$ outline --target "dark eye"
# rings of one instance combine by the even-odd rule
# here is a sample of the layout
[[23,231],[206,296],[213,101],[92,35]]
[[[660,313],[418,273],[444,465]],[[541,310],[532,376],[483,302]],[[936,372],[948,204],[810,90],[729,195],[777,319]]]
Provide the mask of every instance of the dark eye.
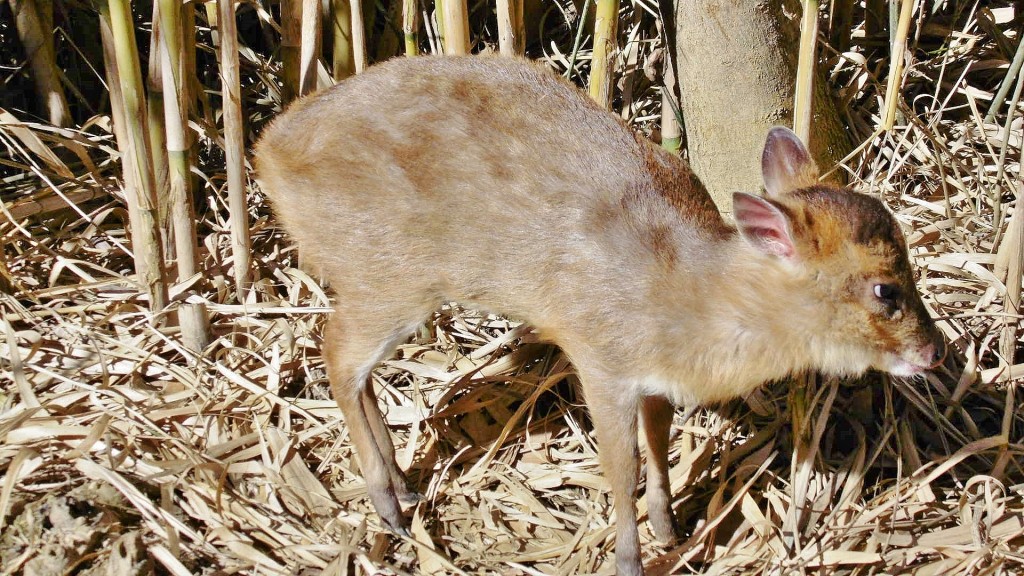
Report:
[[899,287],[893,284],[874,284],[873,291],[875,297],[888,306],[895,307],[897,301],[900,295]]

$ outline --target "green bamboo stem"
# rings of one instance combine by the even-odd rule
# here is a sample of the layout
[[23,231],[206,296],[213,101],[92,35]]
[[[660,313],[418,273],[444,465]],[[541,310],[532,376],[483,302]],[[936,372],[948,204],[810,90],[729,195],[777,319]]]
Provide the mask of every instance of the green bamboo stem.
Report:
[[417,0],[402,0],[402,17],[404,44],[404,51],[407,56],[414,56],[418,54],[419,48],[419,19],[418,4]]
[[126,197],[128,204],[133,248],[138,277],[150,299],[151,310],[160,311],[166,306],[168,299],[167,288],[163,278],[163,258],[159,237],[154,177],[150,160],[151,156],[145,120],[146,116],[138,54],[134,36],[133,21],[128,0],[109,0],[101,10],[101,18],[106,18],[109,22],[123,102],[126,143],[124,147],[119,144],[122,153],[132,161],[124,166],[126,170],[131,170],[136,187],[130,192],[126,186]]
[[805,144],[809,145],[810,130],[813,107],[812,98],[813,92],[816,49],[816,41],[818,30],[818,0],[804,0],[803,5],[803,19],[802,17],[794,106],[794,131]]
[[900,13],[897,29],[892,44],[891,62],[884,104],[883,130],[891,130],[895,122],[897,108],[900,96],[899,92],[904,66],[904,57],[915,0],[901,0]]
[[[112,127],[119,151],[127,148],[128,137],[125,125],[124,99],[122,94],[120,76],[117,69],[113,35],[110,25],[109,13],[106,9],[105,4],[101,4],[99,11],[100,16],[99,21],[100,34],[103,53],[104,75],[106,79],[111,109]],[[136,185],[134,177],[134,170],[128,166],[132,160],[130,156],[122,156],[125,192],[126,196],[134,197]]]
[[664,81],[661,92],[662,97],[661,108],[661,147],[674,154],[679,154],[682,143],[682,132],[678,116],[680,112],[679,104],[675,97],[676,77],[672,59],[665,57],[663,68],[663,77]]
[[590,96],[604,108],[610,109],[613,95],[613,74],[617,45],[617,26],[619,6],[619,0],[597,0],[593,51],[589,91]]
[[240,80],[237,32],[233,0],[218,0],[221,35],[221,56],[227,180],[233,260],[233,269],[239,301],[243,301],[250,286],[250,244],[248,214],[246,199],[244,156],[245,150],[243,117],[241,107]]
[[569,65],[564,75],[566,79],[571,80],[573,74],[576,70],[576,63],[582,42],[582,38],[586,21],[586,16],[589,12],[590,5],[593,0],[584,0],[583,4],[577,24],[572,51],[570,56]]
[[[1011,128],[1015,117],[1015,112],[1024,92],[1024,76],[1018,75],[1013,94],[1009,103],[1009,111],[1003,124],[1003,138],[997,163],[998,168],[995,179],[996,186],[992,187],[991,197],[993,222],[1001,222],[1003,216],[1002,205],[999,195],[999,185],[1003,180],[1005,173],[1007,155],[1010,145]],[[1001,230],[997,229],[996,234],[996,243],[1000,242]]]
[[443,54],[445,51],[445,25],[443,13],[444,11],[444,0],[434,0],[434,19],[437,43],[438,54]]
[[175,236],[171,217],[169,172],[164,121],[164,90],[162,78],[163,70],[160,54],[161,47],[162,25],[160,21],[160,2],[154,2],[152,8],[152,32],[150,39],[148,70],[146,77],[147,121],[156,190],[158,213],[158,220],[164,256],[168,261],[174,261],[176,252],[174,242]]
[[1013,86],[1024,63],[1024,42],[1019,42],[1013,59],[1005,77],[1004,77],[985,117],[985,122],[993,122],[996,114],[1000,108],[1005,102],[1011,86]]
[[[169,198],[171,221],[174,230],[177,276],[178,282],[184,282],[199,272],[199,261],[194,208],[192,204],[190,163],[187,136],[187,108],[183,56],[183,35],[181,5],[180,0],[159,0],[161,39],[158,52],[163,71],[164,115],[168,164]],[[204,305],[184,303],[179,310],[179,321],[185,346],[195,352],[201,351],[209,342],[208,320]]]

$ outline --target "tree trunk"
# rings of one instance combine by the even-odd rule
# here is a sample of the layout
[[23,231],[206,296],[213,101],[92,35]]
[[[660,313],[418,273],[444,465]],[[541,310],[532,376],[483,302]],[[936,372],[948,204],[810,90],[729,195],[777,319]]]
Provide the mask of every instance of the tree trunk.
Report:
[[[722,210],[731,212],[731,194],[737,191],[755,192],[762,188],[760,160],[765,138],[769,129],[777,125],[792,126],[792,120],[799,37],[800,4],[790,0],[783,2],[744,0],[676,0],[674,53],[690,162]],[[825,82],[820,80],[815,83],[810,148],[823,171],[827,171],[850,150],[849,140]]]

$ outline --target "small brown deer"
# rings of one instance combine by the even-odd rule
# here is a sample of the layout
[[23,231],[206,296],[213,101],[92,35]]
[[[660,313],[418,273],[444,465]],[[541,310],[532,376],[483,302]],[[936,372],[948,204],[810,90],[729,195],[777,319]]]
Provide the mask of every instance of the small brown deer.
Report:
[[389,529],[407,534],[400,502],[415,499],[395,461],[393,444],[368,381],[371,370],[443,303],[453,301],[522,319],[563,349],[578,371],[617,510],[616,558],[618,574],[642,574],[635,505],[639,468],[637,429],[641,421],[648,445],[647,490],[650,518],[656,537],[670,542],[675,536],[666,456],[674,406],[714,403],[742,396],[765,382],[809,370],[848,376],[873,368],[911,377],[939,363],[946,349],[916,290],[904,238],[896,220],[877,198],[817,182],[818,172],[806,149],[791,131],[778,127],[769,133],[761,162],[767,196],[734,194],[735,228],[724,221],[704,188],[683,161],[657,148],[562,79],[525,60],[490,57],[421,57],[393,60],[294,104],[267,129],[256,151],[258,178],[276,213],[308,259],[319,266],[335,293],[334,311],[325,328],[323,352],[332,389],[348,424],[373,504]]

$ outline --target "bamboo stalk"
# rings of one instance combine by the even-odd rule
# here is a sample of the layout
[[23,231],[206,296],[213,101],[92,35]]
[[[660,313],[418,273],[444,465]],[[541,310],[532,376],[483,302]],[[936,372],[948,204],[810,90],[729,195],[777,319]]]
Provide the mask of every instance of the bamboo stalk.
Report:
[[148,72],[146,77],[147,119],[157,200],[158,220],[164,256],[168,261],[174,261],[176,253],[174,243],[175,234],[171,218],[169,172],[164,121],[164,88],[162,78],[163,68],[160,56],[162,29],[160,14],[160,2],[154,2],[152,8],[152,33],[150,37]]
[[589,8],[592,0],[584,0],[582,8],[580,12],[581,16],[577,20],[577,26],[572,50],[568,66],[564,76],[567,80],[571,80],[573,75],[576,71],[576,63],[579,52],[581,46],[583,33],[586,21],[585,15],[589,13]]
[[[163,70],[162,80],[164,97],[164,124],[166,131],[170,214],[174,232],[178,282],[184,282],[199,272],[199,263],[194,208],[192,204],[190,163],[187,139],[187,111],[183,56],[182,5],[179,0],[160,0],[158,4],[160,9],[161,40],[158,51]],[[182,330],[183,342],[187,349],[197,352],[206,347],[210,340],[208,320],[205,308],[202,304],[183,303],[179,309],[179,322]]]
[[352,75],[355,71],[351,8],[349,0],[330,0],[333,41],[332,73],[334,80],[339,81]]
[[109,22],[121,90],[126,140],[123,147],[119,141],[122,154],[131,158],[131,162],[125,165],[125,170],[131,170],[135,186],[131,191],[127,186],[125,191],[129,209],[133,250],[138,277],[149,297],[151,310],[160,311],[166,306],[168,298],[166,285],[163,278],[163,257],[159,238],[154,180],[146,124],[145,103],[141,96],[142,84],[132,16],[128,0],[109,0],[101,9],[101,18],[106,18]]
[[892,45],[891,62],[884,104],[883,129],[891,130],[894,126],[898,102],[900,97],[899,91],[904,67],[904,57],[915,0],[901,0],[901,9],[897,29]]
[[[106,6],[102,4],[99,7],[99,25],[103,56],[104,73],[107,83],[111,113],[112,127],[119,150],[127,148],[128,137],[125,124],[124,100],[121,89],[121,82],[116,63],[116,53],[114,47],[113,33],[110,26],[109,14],[106,10]],[[137,194],[134,176],[134,170],[129,166],[132,160],[131,156],[122,156],[123,175],[125,195],[133,197]]]
[[682,134],[680,125],[676,117],[676,112],[677,108],[673,106],[674,97],[663,90],[662,95],[661,116],[662,120],[661,125],[661,147],[674,154],[679,154],[681,149],[682,139]]
[[[985,122],[993,122],[996,115],[999,109],[1005,102],[1010,89],[1015,82],[1024,62],[1024,42],[1019,42],[1013,59],[1005,77],[1004,77],[985,117]],[[1011,109],[1010,115],[1012,115]]]
[[300,97],[313,92],[318,88],[317,79],[318,66],[321,44],[321,23],[319,5],[319,0],[303,0],[301,24],[300,69],[299,83]]
[[437,41],[437,45],[439,49],[435,54],[444,54],[446,50],[445,45],[445,25],[443,13],[444,11],[444,0],[434,0],[434,7],[433,20],[435,24],[435,28]]
[[1007,368],[1013,364],[1018,344],[1018,334],[1021,328],[1021,286],[1024,275],[1024,200],[1024,186],[1019,185],[1015,208],[1008,224],[1007,231],[997,257],[997,263],[1005,262],[1005,276],[999,276],[1005,279],[1006,293],[1004,305],[1005,316],[1000,341],[1000,351]]
[[[1003,125],[1003,137],[997,162],[997,171],[995,179],[996,186],[992,187],[991,199],[992,205],[992,216],[993,222],[1002,222],[1002,205],[999,195],[999,185],[1003,180],[1005,172],[1007,155],[1009,150],[1013,123],[1018,104],[1024,94],[1024,76],[1018,75],[1013,94],[1009,104],[1009,110]],[[996,235],[997,243],[1002,231],[997,228]],[[1002,246],[998,252],[1002,255]]]
[[360,73],[368,66],[368,59],[366,42],[365,25],[361,0],[350,0],[351,29],[352,39],[352,51],[355,73]]
[[816,376],[808,374],[795,376],[790,383],[787,404],[790,414],[793,445],[790,468],[790,502],[786,516],[782,521],[782,533],[792,541],[795,551],[799,554],[802,543],[800,536],[800,528],[803,523],[802,519],[807,511],[805,505],[807,501],[808,479],[813,463],[811,458],[810,431],[810,423],[816,388]]
[[813,110],[812,96],[813,92],[816,48],[816,41],[818,30],[818,0],[803,0],[803,17],[801,23],[801,29],[794,106],[794,131],[805,145],[809,145],[810,129]]
[[237,33],[233,0],[217,0],[220,11],[219,17],[221,28],[221,56],[225,137],[225,149],[227,169],[227,181],[232,243],[233,269],[239,301],[243,302],[249,288],[250,248],[249,227],[246,197],[244,158],[244,128],[241,104]]
[[418,4],[417,0],[402,0],[403,11],[402,16],[404,44],[405,52],[406,56],[414,56],[418,54],[419,48],[419,21]]
[[680,111],[679,104],[675,96],[676,82],[676,77],[672,58],[665,57],[663,68],[663,84],[661,92],[662,99],[661,106],[661,147],[674,154],[678,154],[681,148],[682,140],[682,132],[678,115]]
[[617,45],[617,26],[619,6],[619,0],[597,0],[593,51],[589,89],[590,96],[606,109],[610,109],[613,95],[613,74]]
[[523,20],[523,0],[497,0],[497,10],[499,41],[499,50],[502,55],[509,56],[523,55],[525,51],[525,24]]
[[[32,71],[31,75],[41,102],[43,103],[50,123],[62,127],[69,126],[72,120],[63,87],[60,82],[60,74],[57,66],[53,47],[52,18],[47,18],[45,13],[41,11],[37,0],[10,0],[9,4],[14,17],[17,34],[27,56]],[[51,0],[44,0],[43,9],[53,9],[46,4]],[[52,23],[47,25],[48,20]]]
[[[1024,272],[1024,195],[1024,180],[1018,178],[1014,211],[1010,218],[1005,234],[998,241],[998,247],[993,269],[995,276],[1002,281],[1006,289],[1004,304],[1005,317],[1003,323],[999,349],[1004,362],[1007,380],[1015,358],[1018,332],[1021,328],[1020,322],[1021,308],[1021,283]],[[1006,120],[1003,127],[1004,136],[998,161],[999,168],[995,182],[1002,180],[1012,126],[1018,104],[1024,92],[1024,76],[1018,75]],[[1002,221],[1002,208],[999,198],[995,196],[993,200],[993,221],[997,223]]]
[[467,0],[444,0],[442,7],[442,13],[444,24],[445,43],[444,45],[445,53],[454,55],[469,54],[470,50],[470,44]]
[[[300,68],[301,64],[302,8],[303,0],[281,0],[281,34],[280,49],[282,62],[283,96],[286,103],[299,96],[301,91],[300,87],[301,75]],[[223,37],[220,42],[223,46]]]
[[[1010,383],[1013,379],[1012,369],[1015,359],[1019,332],[1021,328],[1021,286],[1024,275],[1024,199],[1024,182],[1018,178],[1014,211],[1007,226],[1007,230],[998,249],[994,270],[996,277],[1002,280],[1006,290],[1003,307],[1006,314],[1002,322],[999,345],[1001,360],[1002,381]],[[1009,440],[1013,425],[1013,417],[1016,405],[1015,386],[1009,384],[1006,388],[1006,393],[1001,431],[1003,437]],[[991,473],[993,477],[1002,479],[1012,456],[1004,443],[1000,448]],[[1004,129],[1008,135],[1024,82],[1024,78],[1019,75]],[[1006,141],[1004,141],[1000,159],[1001,166],[1005,158]],[[997,216],[1000,211],[996,209],[992,220],[999,222],[1002,218]]]

